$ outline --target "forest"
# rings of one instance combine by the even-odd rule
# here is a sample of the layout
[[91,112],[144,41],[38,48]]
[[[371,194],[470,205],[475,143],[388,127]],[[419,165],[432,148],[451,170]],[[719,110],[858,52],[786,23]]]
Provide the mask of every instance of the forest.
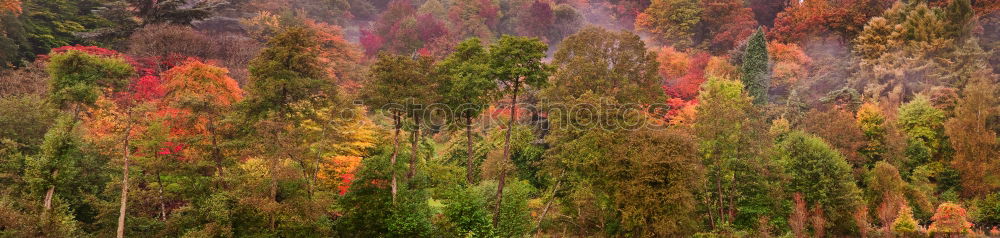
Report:
[[0,237],[874,237],[1000,237],[1000,0],[0,0]]

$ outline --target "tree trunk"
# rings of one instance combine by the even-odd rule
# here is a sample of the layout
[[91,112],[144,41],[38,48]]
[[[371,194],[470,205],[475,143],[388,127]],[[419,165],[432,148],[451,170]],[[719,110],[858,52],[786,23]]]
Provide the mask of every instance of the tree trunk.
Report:
[[[53,180],[53,184],[49,186],[43,201],[43,205],[44,209],[43,211],[43,215],[47,215],[48,211],[51,210],[52,204],[52,200],[54,195],[55,187],[54,181]],[[80,106],[75,103],[71,105],[71,108],[74,122],[79,119]],[[54,169],[51,173],[51,177],[54,179],[58,176],[59,169]],[[73,130],[73,126],[71,126],[68,132]]]
[[411,147],[411,159],[409,165],[409,169],[406,175],[406,179],[410,179],[414,176],[416,168],[416,164],[419,158],[418,150],[418,146],[421,135],[420,133],[421,129],[420,124],[420,116],[414,116],[415,127],[415,131],[413,135],[413,139]]
[[163,196],[163,187],[162,178],[159,172],[156,173],[156,174],[158,186],[158,197],[160,208],[160,217],[161,221],[165,221],[166,219],[166,211],[165,200]]
[[126,212],[127,208],[129,168],[129,159],[130,155],[129,142],[129,138],[131,130],[132,125],[129,124],[126,129],[123,141],[124,149],[123,179],[122,181],[120,205],[118,221],[117,232],[117,238],[124,238]]
[[723,193],[721,179],[721,174],[716,180],[717,184],[718,200],[719,211],[720,216],[720,220],[727,220],[729,219],[725,217],[727,213],[728,214],[725,210],[725,205],[723,197]]
[[536,237],[540,237],[542,232],[540,229],[541,224],[543,221],[552,203],[555,199],[555,195],[559,188],[561,184],[562,179],[564,172],[561,172],[561,174],[557,180],[556,184],[553,188],[550,196],[549,201],[547,201],[545,206],[538,219],[539,219],[536,225],[535,229],[537,230]]
[[467,147],[467,181],[470,185],[474,183],[473,174],[473,154],[472,127],[471,116],[467,115],[466,118],[466,125]]
[[[286,152],[286,154],[292,161],[297,161],[302,169],[301,174],[302,180],[306,181],[307,189],[307,197],[311,202],[313,198],[314,187],[310,176],[311,172],[310,171],[310,167],[306,160],[307,158],[298,159],[290,152]],[[318,167],[318,162],[317,165]]]
[[713,215],[713,209],[710,208],[712,203],[709,201],[713,200],[709,194],[708,196],[704,197],[702,202],[708,206],[707,213],[708,219],[709,217],[710,225],[711,229],[714,230],[716,229],[716,220],[714,216]]
[[211,158],[214,163],[215,169],[215,174],[216,178],[213,182],[213,186],[220,190],[225,188],[228,186],[223,178],[224,174],[224,157],[221,146],[219,144],[219,134],[215,125],[218,118],[213,116],[208,122],[208,130],[210,134],[211,139],[211,143],[212,149]]
[[[51,208],[52,201],[55,189],[55,185],[54,184],[49,186],[49,188],[46,193],[44,200],[44,211],[48,212]],[[53,178],[57,176],[58,174],[58,170],[54,170],[52,173]]]
[[218,145],[218,138],[214,130],[214,126],[210,125],[211,130],[212,144],[212,156],[215,163],[216,175],[220,182],[224,180],[222,178],[223,174],[223,157],[220,149]]
[[399,142],[399,135],[401,126],[400,123],[400,116],[395,112],[393,116],[394,120],[394,139],[393,150],[390,162],[390,171],[392,175],[391,182],[391,188],[392,200],[394,204],[397,192],[397,177],[395,172],[396,164],[396,159],[398,154]]
[[493,223],[494,227],[498,227],[500,219],[500,215],[502,200],[503,189],[505,185],[506,170],[504,166],[509,159],[510,161],[510,142],[512,130],[515,122],[517,118],[516,114],[517,98],[517,94],[519,85],[515,83],[513,90],[510,113],[510,119],[505,137],[505,144],[503,156],[501,163],[498,165],[500,172],[498,180],[498,187],[496,197],[496,205],[494,209],[494,216]]

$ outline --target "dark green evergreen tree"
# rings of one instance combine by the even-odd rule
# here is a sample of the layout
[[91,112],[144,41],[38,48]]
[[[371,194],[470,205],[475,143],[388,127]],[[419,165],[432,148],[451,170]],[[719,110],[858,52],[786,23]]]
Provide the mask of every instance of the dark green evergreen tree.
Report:
[[740,70],[741,74],[741,79],[747,91],[754,99],[753,103],[759,105],[768,103],[768,93],[770,85],[770,61],[767,48],[767,42],[762,29],[758,29],[755,33],[750,36],[742,61],[742,65]]

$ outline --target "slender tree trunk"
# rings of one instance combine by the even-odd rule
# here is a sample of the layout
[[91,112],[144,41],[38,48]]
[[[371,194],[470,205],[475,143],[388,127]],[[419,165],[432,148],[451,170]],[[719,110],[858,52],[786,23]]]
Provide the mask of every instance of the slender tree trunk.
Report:
[[222,156],[221,151],[218,145],[218,140],[217,136],[215,136],[213,131],[212,139],[212,143],[213,151],[212,156],[215,163],[216,175],[219,179],[221,179],[223,175],[223,168],[222,164],[223,160]]
[[[44,198],[43,203],[43,215],[47,215],[48,211],[51,210],[52,205],[52,201],[54,194],[55,188],[55,184],[49,185],[49,187]],[[72,112],[74,122],[79,120],[80,108],[79,104],[74,103],[69,107]],[[59,170],[55,169],[51,172],[51,176],[53,179],[57,177]],[[73,130],[72,125],[69,131]]]
[[130,122],[126,129],[123,141],[124,151],[123,177],[122,181],[120,205],[118,221],[117,232],[117,238],[124,238],[125,224],[125,220],[127,207],[128,195],[129,163],[130,156],[129,139],[132,127],[131,122]]
[[[50,185],[46,193],[45,197],[43,201],[44,205],[44,211],[47,212],[51,209],[52,205],[52,201],[54,194],[55,189],[55,185],[53,184],[51,185]],[[51,173],[53,178],[54,178],[59,175],[58,174],[59,171],[60,170],[56,169]]]
[[467,148],[467,161],[466,165],[467,169],[467,183],[471,185],[474,181],[473,176],[473,154],[472,127],[471,116],[466,115],[466,126]]
[[502,200],[503,189],[505,185],[506,168],[504,168],[507,161],[510,160],[510,142],[512,130],[517,117],[516,112],[518,87],[521,85],[514,84],[510,114],[510,119],[505,137],[505,144],[503,156],[501,163],[498,165],[500,172],[498,180],[498,187],[496,197],[496,205],[494,209],[494,216],[493,223],[494,227],[498,227],[500,219],[500,215]]
[[712,199],[710,195],[706,196],[708,197],[703,197],[703,201],[705,205],[710,207],[706,209],[708,214],[707,214],[710,221],[710,225],[712,230],[716,230],[716,220],[713,214],[713,209],[711,209],[711,202],[710,202]]
[[291,160],[299,162],[301,168],[302,166],[301,176],[304,181],[306,181],[307,189],[307,196],[311,202],[313,197],[314,187],[310,175],[311,174],[310,169],[311,166],[306,162],[307,158],[297,159],[291,152],[286,152],[286,154]]
[[551,205],[555,199],[555,195],[559,188],[561,184],[562,180],[562,174],[565,172],[561,172],[556,184],[553,188],[551,192],[549,200],[546,203],[545,207],[544,207],[542,212],[539,217],[538,221],[535,228],[537,230],[536,235],[536,237],[540,237],[542,232],[541,233],[540,227]]
[[160,208],[160,217],[161,221],[165,221],[166,219],[166,211],[165,200],[163,194],[163,188],[162,177],[158,171],[156,174],[158,186],[158,197]]
[[399,141],[399,135],[401,126],[400,123],[400,118],[397,112],[393,114],[394,121],[394,139],[393,150],[390,162],[390,171],[392,175],[391,182],[391,189],[392,199],[393,203],[395,203],[397,191],[397,178],[395,170],[396,166],[396,160],[398,155]]
[[719,176],[716,180],[717,185],[719,213],[720,215],[720,220],[727,220],[729,219],[725,217],[727,213],[725,207],[721,180],[722,180],[721,176]]
[[[268,167],[270,178],[270,197],[277,206],[278,202],[277,200],[278,186],[276,172],[280,162],[280,156],[275,153],[274,158],[269,160],[269,169]],[[269,221],[270,231],[274,231],[276,227],[276,219],[275,211],[270,211],[268,215]],[[275,141],[281,141],[281,139],[276,131],[272,131]]]
[[[48,216],[48,212],[51,210],[53,197],[54,195],[55,185],[53,180],[53,184],[49,185],[49,187],[46,192],[45,196],[43,200],[43,216]],[[73,120],[71,120],[75,122],[79,119],[80,109],[80,105],[76,103],[70,104],[70,109],[72,112]],[[52,170],[51,177],[54,179],[58,176],[59,172],[58,168]],[[74,126],[71,126],[67,132],[72,131]]]
[[50,185],[48,190],[47,191],[43,201],[44,205],[44,210],[47,211],[51,209],[51,202],[54,191],[54,185]]
[[415,115],[414,119],[415,125],[415,131],[413,135],[413,139],[411,147],[411,159],[409,165],[409,169],[406,175],[406,179],[410,179],[414,176],[417,162],[419,158],[418,150],[418,146],[421,135],[420,117]]

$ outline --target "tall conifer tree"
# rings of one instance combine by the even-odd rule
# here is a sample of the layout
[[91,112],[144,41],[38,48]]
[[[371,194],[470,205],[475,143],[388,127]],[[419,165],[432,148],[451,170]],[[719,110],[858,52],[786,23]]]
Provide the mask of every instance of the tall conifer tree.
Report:
[[762,29],[758,29],[749,39],[747,45],[743,58],[743,64],[741,68],[741,79],[747,91],[754,99],[754,104],[758,105],[767,103],[768,91],[770,86],[769,63],[769,57],[767,49],[767,43]]

